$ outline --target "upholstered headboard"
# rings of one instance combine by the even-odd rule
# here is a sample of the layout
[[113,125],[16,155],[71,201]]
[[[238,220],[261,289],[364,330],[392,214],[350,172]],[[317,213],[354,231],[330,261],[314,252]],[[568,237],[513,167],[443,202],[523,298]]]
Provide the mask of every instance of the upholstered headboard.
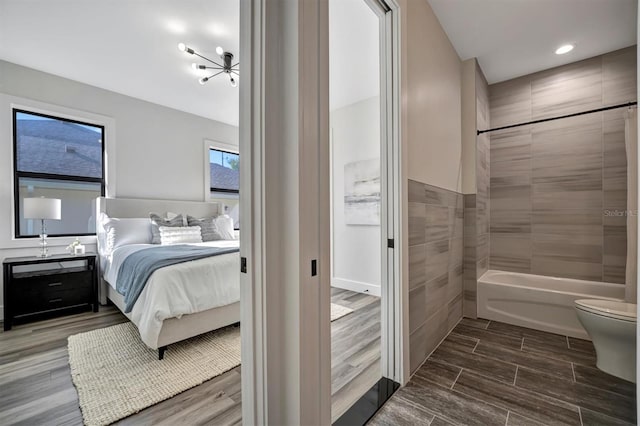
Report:
[[[100,257],[98,264],[104,263],[102,257],[105,238],[104,232],[101,222],[103,213],[112,218],[147,218],[152,211],[163,216],[166,212],[172,212],[178,214],[186,214],[198,217],[216,216],[222,213],[220,204],[213,202],[202,202],[125,198],[112,198],[100,197],[96,199],[96,225],[98,253]],[[99,271],[100,287],[100,303],[104,304],[107,303],[106,294],[106,287],[108,284],[103,280],[101,271]]]

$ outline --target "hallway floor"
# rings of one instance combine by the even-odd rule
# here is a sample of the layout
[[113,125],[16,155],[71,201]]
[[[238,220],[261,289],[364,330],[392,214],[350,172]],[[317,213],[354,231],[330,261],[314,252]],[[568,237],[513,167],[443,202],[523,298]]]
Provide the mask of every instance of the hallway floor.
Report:
[[605,374],[595,367],[596,356],[591,342],[482,319],[475,320],[464,318],[419,369],[407,385],[396,393],[369,424],[374,425],[578,425],[636,425],[635,384]]

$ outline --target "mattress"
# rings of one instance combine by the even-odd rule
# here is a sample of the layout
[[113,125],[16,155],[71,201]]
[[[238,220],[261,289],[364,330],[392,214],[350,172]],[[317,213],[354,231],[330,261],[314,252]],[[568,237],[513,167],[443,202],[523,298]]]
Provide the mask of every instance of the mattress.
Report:
[[[151,275],[128,317],[137,325],[144,342],[157,342],[164,319],[175,318],[235,303],[240,300],[239,271],[239,253],[236,252],[173,265],[159,269]],[[157,246],[149,244],[134,244],[117,248],[109,255],[105,257],[103,265],[103,277],[115,290],[119,267],[126,257],[135,252]],[[239,247],[239,241],[214,241],[194,244],[200,246],[229,247]]]

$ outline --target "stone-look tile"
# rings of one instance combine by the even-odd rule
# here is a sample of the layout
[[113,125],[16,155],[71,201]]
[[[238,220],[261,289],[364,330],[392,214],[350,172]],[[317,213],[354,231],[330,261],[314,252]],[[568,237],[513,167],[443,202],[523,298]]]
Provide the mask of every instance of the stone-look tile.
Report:
[[421,286],[414,289],[409,292],[409,332],[412,333],[418,329],[426,320],[426,307],[425,286]]
[[556,399],[540,395],[534,392],[512,386],[512,383],[506,384],[497,380],[475,374],[465,369],[460,375],[453,388],[465,394],[485,401],[502,408],[539,421],[544,424],[554,424],[581,425],[578,408]]
[[476,194],[464,194],[463,197],[464,202],[464,206],[462,206],[466,209],[469,208],[475,208],[476,204]]
[[476,425],[480,426],[493,425],[503,425],[506,420],[507,411],[496,407],[461,393],[414,376],[407,386],[397,392],[398,396],[416,404],[427,407],[438,416],[455,424]]
[[603,103],[606,105],[613,105],[636,100],[637,95],[636,86],[637,82],[636,67],[636,46],[630,47],[603,55],[602,60],[603,84]]
[[424,185],[425,197],[425,203],[431,205],[446,207],[449,205],[449,198],[448,191],[435,187],[428,185]]
[[512,412],[509,412],[507,421],[506,426],[547,426],[542,423],[533,420]]
[[602,113],[597,113],[534,125],[532,140],[532,204],[534,209],[555,208],[602,208]]
[[531,121],[531,110],[532,106],[531,101],[531,83],[528,77],[514,79],[489,86],[490,98],[490,116],[491,126],[495,128],[513,124]]
[[453,332],[460,335],[475,339],[479,339],[490,344],[499,345],[509,348],[516,349],[520,349],[522,345],[522,339],[509,336],[474,327],[470,327],[460,323],[454,328]]
[[450,253],[449,248],[450,244],[449,240],[442,240],[427,244],[426,245],[426,277],[427,281],[430,281],[448,274],[450,262]]
[[497,209],[492,209],[490,215],[490,233],[511,234],[526,234],[531,232],[532,218],[531,210],[498,209]]
[[528,337],[524,337],[522,345],[522,351],[530,353],[539,356],[572,363],[593,367],[595,367],[596,358],[594,354],[587,353],[571,349],[566,346],[561,346],[552,341],[542,341],[538,339]]
[[[487,258],[489,254],[488,249],[489,251],[489,234],[485,233],[477,236],[477,242],[476,253],[477,261]],[[479,273],[478,277],[481,275]]]
[[532,242],[530,234],[502,234],[492,233],[490,236],[490,254],[489,258],[490,264],[490,269],[494,269],[507,271],[529,273],[531,272],[532,250]]
[[429,352],[427,352],[427,332],[431,325],[425,323],[417,329],[417,330],[410,334],[409,340],[410,348],[410,371],[413,373],[420,366],[427,356]]
[[409,249],[409,290],[425,285],[427,281],[426,270],[426,265],[427,253],[426,244],[420,244],[422,245],[410,246]]
[[503,361],[543,372],[565,378],[569,380],[573,379],[573,373],[571,363],[564,361],[541,357],[538,355],[516,349],[507,348],[503,346],[490,344],[481,341],[475,349],[475,353]]
[[412,425],[423,426],[431,426],[434,415],[418,405],[409,402],[403,398],[393,395],[367,424],[375,426],[389,426],[393,425],[404,426]]
[[596,57],[531,75],[531,96],[532,120],[565,115],[597,108],[602,106],[602,57]]
[[448,238],[452,239],[457,238],[463,238],[464,230],[464,208],[457,208],[449,207],[448,211],[449,213],[449,234]]
[[531,270],[533,274],[559,276],[553,274],[560,274],[565,277],[598,281],[602,280],[602,235],[572,235],[568,233],[564,235],[542,234],[533,234],[532,243],[532,255]]
[[635,405],[635,398],[630,398],[587,385],[540,373],[524,368],[520,368],[515,382],[516,386],[595,411],[624,421],[635,422],[636,418]]
[[418,203],[426,203],[426,196],[425,185],[419,182],[409,179],[408,182],[408,201]]
[[486,329],[492,332],[505,335],[519,339],[524,338],[532,339],[544,345],[551,345],[563,348],[568,348],[568,342],[566,337],[561,335],[546,332],[510,324],[495,321],[491,321],[488,325]]
[[599,369],[585,366],[579,364],[575,364],[574,367],[575,378],[576,382],[593,386],[597,388],[622,395],[631,398],[635,398],[636,392],[636,387],[634,383],[615,377],[603,372]]
[[449,300],[447,307],[447,331],[453,328],[459,321],[463,314],[463,296],[461,291],[456,296]]
[[428,325],[425,343],[426,354],[423,360],[432,352],[435,350],[438,345],[446,336],[449,331],[448,326],[448,311],[447,306],[444,306],[432,316],[427,318],[426,324]]
[[494,378],[508,384],[512,384],[515,378],[516,372],[516,365],[505,363],[494,359],[473,353],[467,353],[458,351],[450,348],[444,342],[431,355],[430,359],[447,363],[461,367],[466,371],[471,371],[478,374]]
[[581,413],[582,421],[583,426],[636,426],[636,423],[634,423],[618,419],[581,407],[580,409]]
[[627,164],[625,126],[625,116],[627,113],[627,109],[618,109],[604,112],[603,131],[603,186],[604,196],[603,201],[605,209],[611,209],[626,210],[627,204]]
[[460,374],[462,368],[445,363],[442,363],[430,358],[415,372],[416,376],[428,381],[450,388],[454,383]]
[[463,294],[464,281],[463,272],[463,268],[462,263],[453,268],[449,272],[449,281],[447,287],[447,300],[451,300],[459,295]]
[[515,159],[507,161],[492,162],[490,172],[491,178],[490,182],[491,188],[522,186],[527,186],[531,184],[532,163],[530,159]]
[[567,338],[568,343],[568,347],[573,350],[584,352],[590,354],[595,355],[595,349],[592,342],[588,340],[580,339],[572,337]]
[[[446,348],[460,352],[468,353],[472,353],[478,344],[479,340],[475,338],[470,337],[451,332],[443,341],[441,344],[442,347]],[[474,321],[467,318],[463,318],[460,322],[468,325],[469,321]],[[477,324],[472,326],[479,325]]]
[[624,284],[626,281],[626,267],[627,245],[626,224],[627,218],[624,216],[609,216],[616,213],[612,211],[605,210],[603,216],[604,227],[603,256],[603,281],[607,282]]
[[485,319],[476,318],[478,319],[464,318],[460,321],[460,324],[465,325],[470,327],[474,327],[486,330],[489,325],[490,321],[489,321]]
[[425,288],[425,302],[426,300],[425,309],[425,314],[427,318],[435,314],[438,310],[445,309],[445,305],[447,301],[447,294],[449,279],[449,274],[448,272],[443,275],[428,282]]
[[445,207],[430,205],[426,205],[426,242],[429,243],[449,239],[449,208]]
[[490,158],[491,169],[497,162],[531,160],[531,129],[529,125],[521,127],[492,132],[490,138]]
[[518,186],[513,186],[491,187],[490,198],[490,203],[492,211],[499,210],[517,209],[520,210],[531,210],[532,206],[532,185],[520,185]]
[[536,234],[555,235],[570,238],[582,236],[590,236],[594,237],[602,234],[603,230],[603,216],[600,209],[587,210],[583,209],[539,209],[533,211],[532,218],[532,232]]
[[422,203],[408,202],[408,217],[409,239],[409,245],[411,246],[419,244],[424,244],[426,241],[426,205]]

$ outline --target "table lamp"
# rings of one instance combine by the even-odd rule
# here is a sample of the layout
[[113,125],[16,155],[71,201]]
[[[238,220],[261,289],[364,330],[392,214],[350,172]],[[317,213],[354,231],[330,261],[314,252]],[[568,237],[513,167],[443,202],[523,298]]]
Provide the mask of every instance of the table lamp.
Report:
[[24,198],[24,219],[37,219],[41,220],[41,232],[40,236],[41,240],[41,253],[39,257],[45,258],[49,256],[47,247],[46,236],[47,238],[45,220],[61,220],[61,200],[41,197],[39,198]]

